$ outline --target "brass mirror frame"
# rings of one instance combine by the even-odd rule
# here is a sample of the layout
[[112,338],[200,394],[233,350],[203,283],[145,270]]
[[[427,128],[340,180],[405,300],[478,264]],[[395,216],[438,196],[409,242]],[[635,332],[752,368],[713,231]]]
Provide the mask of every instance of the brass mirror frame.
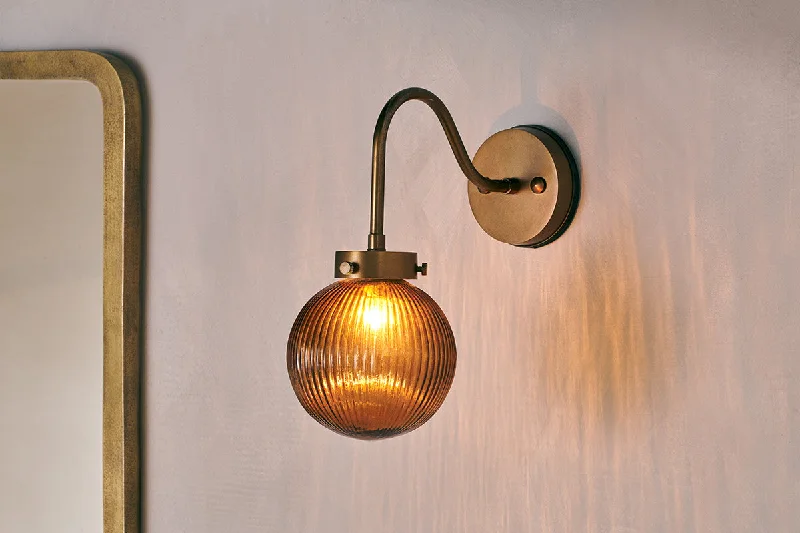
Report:
[[0,79],[31,80],[80,80],[92,83],[99,89],[103,106],[104,168],[103,191],[104,206],[103,259],[103,533],[138,533],[140,518],[140,451],[139,447],[140,343],[141,296],[140,289],[141,254],[141,165],[142,121],[141,100],[137,81],[130,68],[114,56],[85,50],[0,52]]

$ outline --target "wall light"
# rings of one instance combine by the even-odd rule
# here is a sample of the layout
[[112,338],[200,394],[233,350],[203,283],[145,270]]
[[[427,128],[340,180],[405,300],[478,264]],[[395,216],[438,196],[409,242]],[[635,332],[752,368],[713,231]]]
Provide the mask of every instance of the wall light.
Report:
[[567,227],[578,204],[578,171],[567,145],[552,131],[541,126],[520,126],[498,132],[484,142],[471,163],[452,118],[442,101],[426,89],[409,88],[396,93],[384,107],[378,119],[373,138],[370,234],[366,251],[337,251],[335,255],[335,278],[343,278],[322,289],[308,301],[297,316],[288,339],[287,366],[291,384],[300,403],[313,418],[335,432],[361,439],[387,438],[413,430],[431,418],[443,402],[453,381],[456,364],[456,342],[446,316],[431,297],[405,280],[427,274],[427,264],[417,264],[417,253],[386,251],[383,231],[385,184],[385,148],[389,124],[398,107],[410,100],[420,100],[429,106],[438,117],[458,163],[469,182],[468,195],[474,217],[485,232],[499,241],[521,247],[539,247],[554,241]]

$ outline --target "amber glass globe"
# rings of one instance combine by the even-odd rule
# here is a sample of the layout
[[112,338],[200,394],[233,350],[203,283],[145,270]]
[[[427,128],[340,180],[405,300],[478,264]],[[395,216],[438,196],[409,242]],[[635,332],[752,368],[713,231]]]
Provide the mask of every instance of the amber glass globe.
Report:
[[415,429],[430,419],[442,404],[452,384],[456,365],[456,348],[453,333],[445,315],[433,299],[420,289],[403,280],[345,279],[332,284],[318,292],[301,310],[292,327],[287,346],[287,367],[293,388],[301,404],[312,417],[333,431],[358,439],[377,439],[395,436]]

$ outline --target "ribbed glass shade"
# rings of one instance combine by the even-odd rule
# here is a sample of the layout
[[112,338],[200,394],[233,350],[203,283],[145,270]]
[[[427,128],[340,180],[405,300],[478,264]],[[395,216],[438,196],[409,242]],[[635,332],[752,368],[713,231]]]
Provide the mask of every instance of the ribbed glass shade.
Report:
[[309,414],[323,425],[341,434],[362,439],[386,438],[410,431],[425,423],[441,406],[452,384],[456,365],[456,348],[453,334],[445,315],[433,299],[420,289],[402,280],[346,279],[332,284],[318,292],[301,310],[292,327],[287,346],[287,366],[292,385],[300,402]]

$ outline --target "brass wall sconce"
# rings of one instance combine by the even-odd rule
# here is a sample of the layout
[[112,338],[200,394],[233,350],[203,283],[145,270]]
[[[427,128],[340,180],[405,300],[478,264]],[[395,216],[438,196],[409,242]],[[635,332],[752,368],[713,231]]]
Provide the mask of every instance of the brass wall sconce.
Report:
[[388,438],[416,429],[433,416],[445,399],[454,378],[456,362],[456,343],[446,316],[431,297],[406,281],[427,274],[427,264],[417,264],[417,253],[386,251],[383,231],[385,184],[385,148],[389,124],[396,110],[408,100],[420,100],[429,106],[438,117],[461,170],[468,179],[468,196],[474,217],[486,233],[505,244],[536,248],[554,241],[567,228],[578,204],[578,169],[565,142],[551,130],[541,126],[520,126],[498,132],[484,142],[471,163],[452,117],[442,101],[426,89],[409,88],[396,93],[384,107],[378,119],[373,139],[370,230],[367,251],[336,251],[334,276],[341,279],[318,292],[306,303],[295,320],[287,343],[287,368],[295,394],[306,411],[321,424],[338,433],[360,439]]

